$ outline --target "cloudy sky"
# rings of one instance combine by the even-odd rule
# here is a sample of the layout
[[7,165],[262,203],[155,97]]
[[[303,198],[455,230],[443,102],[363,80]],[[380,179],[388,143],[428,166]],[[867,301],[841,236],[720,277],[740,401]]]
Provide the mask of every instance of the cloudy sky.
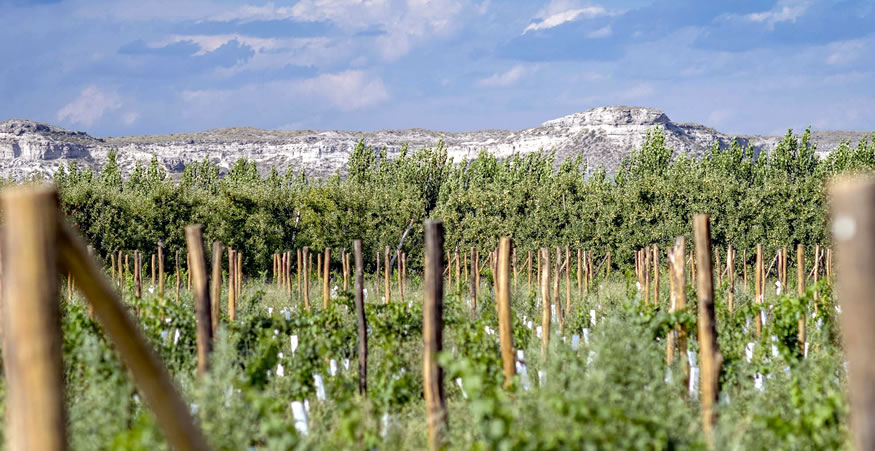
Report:
[[585,0],[309,0],[244,3],[218,0],[78,0],[46,1],[0,0],[0,118],[29,118],[103,136],[179,132],[243,125],[272,129],[330,129],[369,130],[420,127],[452,131],[487,128],[524,129],[553,118],[603,105],[644,105],[662,109],[675,121],[698,122],[732,133],[780,134],[788,128],[875,130],[875,0],[620,0],[592,2]]

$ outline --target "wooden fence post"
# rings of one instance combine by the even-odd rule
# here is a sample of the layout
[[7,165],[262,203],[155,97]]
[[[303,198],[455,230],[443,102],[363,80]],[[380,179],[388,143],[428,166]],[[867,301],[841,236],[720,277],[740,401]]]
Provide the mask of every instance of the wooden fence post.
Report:
[[550,250],[547,248],[540,248],[540,282],[542,309],[542,325],[541,350],[542,358],[546,359],[548,350],[550,333],[551,317],[550,276]]
[[659,249],[657,244],[653,244],[652,249],[653,276],[653,278],[654,305],[659,305]]
[[570,316],[571,308],[571,280],[570,276],[571,270],[571,259],[570,249],[566,246],[565,259],[566,268],[565,273],[565,300],[566,298],[565,307],[565,314],[566,318]]
[[693,227],[696,256],[698,261],[697,286],[698,310],[698,339],[700,354],[701,375],[700,380],[701,401],[704,430],[707,442],[713,447],[713,427],[715,423],[716,415],[714,408],[719,396],[719,377],[721,369],[722,360],[717,339],[712,268],[710,218],[706,215],[699,214],[694,217]]
[[156,281],[157,283],[156,277],[157,273],[156,272],[156,255],[152,254],[150,259],[151,261],[151,278],[150,282],[151,284],[151,288],[154,290],[156,286]]
[[212,275],[211,286],[212,290],[211,295],[211,326],[212,336],[214,339],[217,335],[220,319],[220,301],[222,285],[222,260],[223,248],[222,243],[214,240],[212,250]]
[[512,240],[508,237],[502,237],[499,242],[498,269],[496,276],[498,280],[496,297],[498,305],[499,334],[504,376],[504,388],[510,388],[515,374],[515,357],[513,347],[513,341],[512,316],[510,303],[511,297],[511,290],[508,273],[508,259]]
[[302,249],[296,249],[297,261],[296,269],[297,273],[297,294],[299,298],[302,296],[302,274],[303,264]]
[[208,356],[212,349],[211,307],[209,290],[207,280],[206,263],[203,246],[202,229],[201,225],[190,225],[185,228],[186,241],[191,260],[192,266],[190,270],[192,274],[196,316],[197,348],[197,362],[198,374],[202,376],[208,371]]
[[[755,273],[755,303],[761,305],[764,299],[763,290],[764,285],[763,274],[764,261],[763,260],[763,248],[761,243],[757,243],[756,248]],[[755,319],[755,332],[757,337],[761,336],[762,326],[761,315],[757,312]]]
[[[837,265],[837,296],[842,308],[840,316],[844,346],[848,360],[848,390],[851,414],[851,432],[855,448],[859,450],[875,450],[875,355],[872,351],[875,347],[875,291],[875,279],[871,276],[875,268],[875,196],[875,180],[867,178],[841,180],[830,187],[831,225],[833,241],[836,247]],[[832,252],[827,248],[827,278],[831,275],[830,268]]]
[[180,269],[179,250],[177,249],[175,253],[175,261],[176,283],[176,303],[179,303],[180,296],[181,282]]
[[159,281],[158,286],[158,293],[160,298],[163,299],[164,297],[165,282],[164,259],[164,251],[163,244],[159,243],[157,250],[158,266]]
[[323,308],[326,309],[329,307],[330,299],[330,261],[331,249],[327,247],[324,251],[323,268],[323,273],[322,277],[323,285]]
[[[402,303],[404,302],[403,277],[403,259],[402,254],[400,250],[396,250],[396,259],[397,263],[396,267],[397,281],[399,293],[399,298]],[[448,285],[452,285],[449,282]],[[446,254],[449,255],[449,253]]]
[[356,308],[356,315],[358,330],[358,350],[359,390],[360,395],[367,396],[367,321],[364,309],[364,274],[362,246],[361,240],[354,240],[353,245],[355,264],[355,289],[354,300]]
[[60,321],[58,291],[57,212],[58,204],[56,190],[47,187],[35,188],[16,187],[8,189],[2,194],[3,238],[2,247],[6,263],[3,284],[3,359],[6,382],[5,392],[6,442],[8,449],[16,451],[37,450],[65,450],[67,442],[62,331]]
[[728,244],[727,251],[727,272],[728,270],[727,278],[729,286],[728,289],[728,309],[730,314],[732,314],[734,310],[735,281],[735,261],[736,253],[732,246]]
[[240,298],[242,291],[243,258],[243,254],[240,250],[236,252],[237,262],[235,268],[237,272],[236,274],[235,289],[235,301]]
[[577,251],[577,272],[576,270],[578,298],[583,296],[583,262],[582,249],[578,248]]
[[311,309],[309,295],[309,288],[310,270],[308,262],[310,260],[309,247],[305,246],[302,252],[302,261],[304,266],[303,271],[303,293],[305,308],[308,312]]
[[478,262],[478,258],[474,247],[472,247],[470,252],[471,260],[470,278],[469,285],[469,290],[472,304],[471,307],[471,311],[472,317],[476,313],[477,298],[477,283],[475,282],[479,277],[479,271],[477,267]]
[[556,311],[560,334],[564,329],[564,316],[562,311],[560,287],[561,254],[561,249],[557,246],[555,250],[554,274],[552,281],[553,286],[552,293],[552,297],[555,301]]
[[135,268],[136,290],[136,298],[141,300],[142,296],[142,255],[138,249],[135,253]]
[[237,309],[231,307],[236,305],[236,294],[234,286],[236,282],[236,251],[232,248],[228,247],[228,284],[227,288],[228,292],[229,317],[233,321],[233,317],[230,312]]
[[[797,294],[801,299],[805,293],[805,262],[804,245],[800,243],[797,246]],[[806,325],[807,307],[798,321],[798,333],[797,338],[799,342],[800,350],[804,353],[804,348],[806,340]]]
[[424,342],[423,367],[423,381],[427,418],[429,450],[438,451],[443,446],[443,439],[448,425],[444,393],[443,370],[436,360],[438,354],[442,351],[443,319],[443,267],[443,223],[439,221],[427,221],[425,225],[425,280],[423,332]]
[[392,265],[390,259],[390,247],[386,246],[384,250],[384,278],[385,304],[389,304],[391,301],[391,285],[390,280],[392,269]]

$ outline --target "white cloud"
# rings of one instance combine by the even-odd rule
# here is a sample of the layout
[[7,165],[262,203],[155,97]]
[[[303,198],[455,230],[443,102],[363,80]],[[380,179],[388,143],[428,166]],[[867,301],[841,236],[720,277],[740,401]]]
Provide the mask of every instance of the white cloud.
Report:
[[745,16],[750,21],[767,24],[770,29],[774,28],[775,24],[783,22],[794,22],[806,13],[809,7],[809,0],[781,0],[772,10],[749,14]]
[[535,71],[537,69],[521,65],[516,65],[505,72],[501,73],[497,73],[478,81],[478,85],[488,87],[506,87],[514,84]]
[[854,40],[835,43],[828,46],[828,51],[829,53],[826,59],[826,62],[831,65],[838,65],[850,63],[858,59],[861,55],[867,53],[865,52],[867,45],[863,40]]
[[416,46],[429,40],[448,36],[459,27],[459,16],[467,9],[479,14],[484,14],[489,6],[488,0],[476,5],[467,0],[300,0],[291,7],[277,7],[272,1],[262,6],[247,5],[234,10],[213,16],[210,20],[248,22],[260,20],[290,20],[300,22],[329,22],[345,30],[353,32],[369,30],[379,30],[384,33],[374,38],[378,51],[384,60],[392,61],[407,54]]
[[579,7],[576,1],[570,0],[552,0],[548,5],[537,13],[534,19],[540,19],[539,21],[531,23],[524,29],[522,35],[530,31],[535,31],[553,28],[568,22],[574,21],[581,17],[588,18],[593,18],[605,16],[610,16],[616,14],[599,5],[592,5]]
[[349,70],[343,72],[322,74],[309,79],[289,80],[247,84],[239,88],[227,90],[191,90],[182,92],[181,97],[190,115],[196,115],[205,112],[216,115],[224,111],[244,109],[293,108],[306,103],[327,104],[335,110],[348,111],[366,108],[388,100],[390,96],[381,78],[370,75],[363,71]]
[[127,112],[123,114],[121,118],[123,123],[126,125],[132,125],[136,122],[139,117],[139,114],[131,111],[132,112]]
[[612,35],[612,27],[609,25],[606,26],[593,31],[586,34],[586,37],[592,39],[597,39],[609,37]]
[[78,97],[60,109],[57,113],[57,119],[60,121],[68,121],[73,124],[78,124],[89,127],[102,117],[106,112],[115,110],[120,108],[122,104],[120,97],[115,92],[107,92],[103,91],[96,86],[92,85],[82,90]]

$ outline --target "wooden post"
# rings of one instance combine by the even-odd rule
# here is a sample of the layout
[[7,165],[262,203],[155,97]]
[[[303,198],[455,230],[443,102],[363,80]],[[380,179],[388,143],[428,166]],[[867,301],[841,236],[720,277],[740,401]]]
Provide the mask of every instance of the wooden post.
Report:
[[646,305],[649,305],[650,301],[650,254],[647,250],[647,247],[641,250],[644,257],[643,273],[644,283],[644,300]]
[[565,313],[566,318],[570,316],[571,308],[571,281],[570,277],[571,267],[571,259],[570,249],[566,246],[565,259],[566,264],[565,277],[565,310],[564,315]]
[[479,277],[479,272],[477,267],[478,261],[475,248],[473,246],[470,251],[471,263],[471,268],[470,275],[469,288],[471,300],[471,310],[472,316],[476,313],[477,298],[477,283],[475,282]]
[[198,225],[188,225],[185,230],[188,251],[191,256],[196,317],[197,347],[197,362],[198,374],[202,376],[208,371],[208,356],[212,350],[211,306],[209,289],[207,281],[206,262],[203,248],[202,227]]
[[316,256],[317,256],[316,273],[317,278],[317,282],[321,282],[322,280],[323,271],[322,258],[322,253],[317,253]]
[[707,440],[713,448],[713,437],[712,433],[716,417],[714,406],[718,399],[719,393],[719,377],[721,369],[722,360],[717,339],[712,268],[710,221],[708,215],[695,215],[693,229],[696,255],[698,262],[697,287],[698,309],[698,339],[700,355],[701,376],[700,381],[701,401],[704,431]]
[[102,277],[99,269],[86,253],[84,243],[59,216],[59,255],[61,266],[70,271],[79,279],[82,293],[94,308],[95,316],[112,342],[123,362],[132,374],[137,387],[151,408],[171,447],[180,450],[208,450],[206,440],[190,415],[189,410],[156,353],[152,349],[106,280]]
[[456,290],[457,292],[461,292],[462,280],[462,266],[460,260],[460,254],[457,246],[454,251],[455,268]]
[[180,268],[179,250],[177,248],[175,255],[175,263],[176,285],[176,293],[175,300],[178,305],[180,298],[181,281]]
[[187,287],[186,289],[190,291],[191,290],[192,278],[191,269],[192,265],[191,260],[191,256],[186,251],[187,260],[187,264],[186,268],[187,270]]
[[560,288],[560,282],[561,264],[562,258],[561,249],[557,246],[555,249],[555,259],[553,266],[552,290],[551,295],[555,302],[557,318],[560,332],[564,331],[564,316],[562,310],[562,306]]
[[527,251],[527,259],[526,263],[527,267],[528,293],[531,294],[532,290],[532,286],[533,264],[532,251]]
[[[851,432],[855,448],[859,450],[875,450],[875,355],[872,351],[875,347],[875,295],[875,279],[871,276],[875,268],[875,196],[875,181],[870,178],[849,178],[838,182],[830,187],[831,225],[833,241],[836,247],[837,263],[837,296],[842,308],[840,316],[844,346],[848,360],[848,394],[850,405]],[[830,277],[831,250],[827,248],[827,277]]]
[[540,284],[542,304],[542,326],[541,349],[542,358],[546,359],[548,350],[550,333],[551,317],[550,279],[550,252],[548,248],[540,248],[540,262],[539,266],[540,270]]
[[237,271],[236,275],[237,279],[234,286],[235,288],[235,301],[240,298],[242,291],[243,258],[243,254],[240,250],[236,252],[237,263],[235,267]]
[[151,288],[154,290],[156,286],[156,255],[152,254],[150,259],[151,261],[151,278],[150,282],[151,284]]
[[436,360],[438,355],[442,350],[443,326],[443,281],[442,276],[443,232],[443,223],[439,221],[427,221],[425,225],[425,281],[423,331],[424,344],[423,365],[423,382],[428,430],[429,450],[434,451],[441,449],[448,425],[444,393],[443,370]]
[[[764,264],[763,259],[763,248],[761,243],[757,243],[756,248],[755,273],[755,303],[762,305],[764,297],[762,292],[764,284],[763,277],[763,268]],[[755,322],[755,332],[758,338],[761,334],[762,326],[761,315],[756,313]]]
[[158,291],[159,297],[163,299],[164,295],[165,283],[164,258],[164,253],[163,244],[159,243],[157,250],[158,266],[158,272],[159,276],[158,283]]
[[142,296],[142,255],[138,249],[135,253],[135,268],[136,290],[136,298],[141,300]]
[[[404,301],[403,276],[403,257],[401,251],[396,251],[397,270],[396,270],[400,301],[403,303]],[[451,283],[447,285],[451,285]]]
[[814,274],[814,280],[815,290],[813,294],[814,304],[814,309],[815,313],[818,313],[819,290],[817,287],[819,279],[820,267],[820,257],[822,254],[820,246],[816,244],[815,251]]
[[234,322],[234,316],[231,311],[236,312],[236,292],[235,288],[236,278],[234,275],[236,274],[236,251],[229,247],[228,250],[228,284],[227,288],[228,292],[228,302],[229,318]]
[[311,308],[310,304],[309,287],[309,279],[310,269],[308,263],[310,261],[309,246],[304,246],[302,253],[302,261],[304,266],[303,271],[303,293],[305,308],[309,312]]
[[827,280],[827,284],[831,286],[833,281],[832,272],[833,264],[832,249],[827,247],[826,251],[826,255],[825,274]]
[[515,358],[513,344],[512,316],[510,303],[511,295],[508,271],[508,259],[512,240],[508,237],[502,237],[499,241],[498,261],[497,265],[498,291],[496,295],[498,307],[499,335],[505,381],[503,386],[508,389],[512,383],[515,372]]
[[303,274],[302,270],[303,266],[302,249],[296,249],[296,253],[297,259],[296,263],[297,278],[296,283],[297,281],[297,294],[299,298],[302,296],[302,274]]
[[384,250],[384,261],[385,265],[384,272],[384,282],[385,300],[385,304],[389,304],[391,301],[391,287],[390,280],[392,269],[392,267],[389,255],[390,255],[390,247],[386,246]]
[[330,261],[331,249],[327,247],[324,251],[323,268],[322,266],[323,272],[322,278],[323,284],[323,308],[326,309],[329,307],[330,299]]
[[577,272],[576,270],[577,281],[578,297],[583,297],[583,262],[582,249],[578,248],[577,251]]
[[743,251],[742,267],[743,273],[743,280],[744,290],[749,291],[748,277],[747,264],[748,259],[747,256],[747,251],[745,248]]
[[653,283],[654,305],[659,305],[659,252],[657,244],[653,244],[652,249],[653,278]]
[[115,281],[116,275],[116,263],[115,254],[112,252],[110,252],[111,262],[111,280]]
[[16,187],[5,190],[2,196],[3,238],[2,246],[6,263],[3,284],[3,360],[6,383],[5,391],[6,443],[8,449],[17,451],[34,450],[65,450],[67,442],[64,379],[63,342],[58,299],[57,194],[54,189],[46,187],[34,188]]
[[118,284],[120,296],[123,300],[124,282],[124,275],[125,269],[122,263],[123,259],[123,252],[119,250],[118,255]]
[[[805,260],[804,247],[801,243],[797,245],[797,294],[801,299],[805,293]],[[806,323],[807,309],[806,309],[798,320],[798,334],[797,338],[799,342],[800,350],[803,351],[803,357],[804,355],[804,348],[806,340]]]
[[359,361],[358,365],[359,375],[359,394],[367,397],[367,321],[364,309],[364,274],[362,244],[361,240],[354,240],[353,244],[353,248],[355,263],[355,287],[354,300],[356,308],[356,317],[358,328],[358,353]]
[[222,283],[222,256],[223,252],[222,243],[218,241],[214,241],[212,249],[212,275],[211,286],[212,290],[211,295],[211,330],[212,336],[214,339],[217,335],[220,319],[220,303]]
[[735,280],[735,264],[736,252],[731,245],[728,245],[727,252],[727,268],[728,272],[727,277],[729,286],[728,289],[728,310],[731,315],[734,311]]

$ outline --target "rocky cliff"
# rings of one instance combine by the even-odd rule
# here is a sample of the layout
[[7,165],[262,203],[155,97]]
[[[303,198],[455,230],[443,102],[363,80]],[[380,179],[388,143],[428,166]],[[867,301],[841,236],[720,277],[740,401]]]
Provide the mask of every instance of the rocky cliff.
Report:
[[[664,112],[652,108],[616,106],[597,108],[548,121],[536,127],[519,131],[485,130],[466,132],[443,132],[419,129],[366,132],[336,131],[276,131],[242,127],[212,130],[195,133],[109,138],[96,138],[85,134],[31,121],[14,119],[0,123],[0,175],[20,180],[37,173],[52,173],[62,164],[75,159],[80,166],[99,168],[105,163],[109,150],[118,149],[118,161],[124,173],[132,170],[137,161],[147,164],[154,154],[172,175],[181,173],[186,163],[208,158],[227,171],[239,157],[254,160],[261,171],[267,172],[272,165],[282,172],[291,167],[319,177],[345,171],[347,158],[361,139],[373,147],[385,147],[390,157],[397,154],[405,142],[411,150],[433,145],[441,138],[455,162],[471,158],[484,150],[503,158],[514,153],[525,154],[543,149],[555,151],[559,161],[581,154],[589,168],[604,167],[612,173],[629,152],[641,145],[648,129],[658,127],[663,128],[667,143],[677,151],[699,156],[715,142],[725,147],[734,138],[702,125],[671,122]],[[814,142],[820,141],[819,153],[831,150],[844,138],[857,143],[865,132],[814,132]],[[739,140],[760,150],[769,150],[781,137],[741,136]]]

